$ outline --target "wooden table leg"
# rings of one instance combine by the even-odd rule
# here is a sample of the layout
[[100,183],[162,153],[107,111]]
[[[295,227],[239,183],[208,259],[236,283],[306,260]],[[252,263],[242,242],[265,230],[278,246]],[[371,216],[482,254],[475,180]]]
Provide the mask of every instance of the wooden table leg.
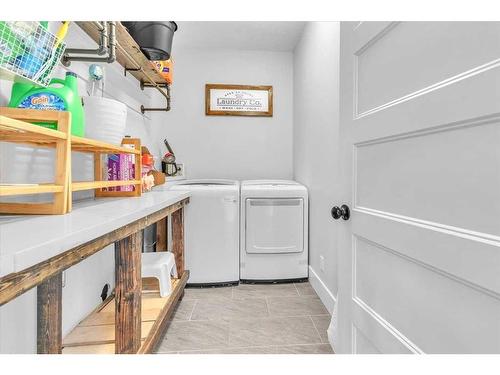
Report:
[[176,211],[172,215],[172,251],[174,255],[176,263],[178,277],[181,277],[184,271],[184,213],[184,209],[183,207]]
[[167,243],[168,241],[167,236],[168,230],[167,232],[168,224],[168,216],[156,222],[156,251],[159,252],[163,252],[168,250],[167,247]]
[[139,350],[141,343],[141,292],[142,288],[141,269],[141,257],[142,231],[139,231],[115,243],[115,349],[115,354],[134,354]]
[[37,354],[61,354],[62,348],[62,273],[58,273],[52,277],[47,279],[37,287]]

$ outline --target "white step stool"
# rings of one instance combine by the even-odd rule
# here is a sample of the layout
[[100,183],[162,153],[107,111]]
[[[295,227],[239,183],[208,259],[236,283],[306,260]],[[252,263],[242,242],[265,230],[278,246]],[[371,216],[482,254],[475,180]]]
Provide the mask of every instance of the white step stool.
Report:
[[160,293],[161,297],[166,297],[171,294],[172,290],[171,275],[177,278],[177,272],[174,254],[171,252],[147,252],[142,254],[142,264],[141,268],[142,272],[142,277],[153,277],[159,280]]

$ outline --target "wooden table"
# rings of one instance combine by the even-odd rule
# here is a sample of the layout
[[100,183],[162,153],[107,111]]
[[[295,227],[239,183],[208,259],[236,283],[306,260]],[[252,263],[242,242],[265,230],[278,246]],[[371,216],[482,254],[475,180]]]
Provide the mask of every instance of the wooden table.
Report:
[[[0,219],[0,254],[5,260],[0,271],[0,306],[24,293],[32,288],[37,286],[37,353],[61,353],[63,340],[62,335],[62,272],[114,243],[115,247],[115,318],[114,331],[115,353],[147,353],[152,352],[163,336],[167,322],[182,294],[190,272],[184,269],[184,206],[189,203],[189,193],[155,192],[138,198],[102,199],[80,207],[76,204],[72,213],[66,215],[33,217],[11,222]],[[147,337],[141,343],[141,312],[142,284],[141,271],[142,229],[157,222],[172,223],[172,251],[175,257],[179,279],[175,281],[174,291],[166,300]],[[22,231],[24,224],[29,231],[34,225],[41,231],[31,239],[21,239],[17,233]],[[51,238],[49,229],[54,223],[60,222],[65,228],[60,238]],[[9,267],[14,267],[17,255],[17,263],[30,265],[6,274]],[[36,259],[46,253],[54,252],[54,248],[61,248],[55,254],[40,261]],[[101,212],[108,212],[107,217],[101,217]],[[45,225],[49,234],[43,233]],[[19,257],[27,253],[29,258]],[[171,220],[164,220],[167,216],[171,216]],[[85,238],[90,235],[95,237]],[[92,226],[86,222],[92,222]]]

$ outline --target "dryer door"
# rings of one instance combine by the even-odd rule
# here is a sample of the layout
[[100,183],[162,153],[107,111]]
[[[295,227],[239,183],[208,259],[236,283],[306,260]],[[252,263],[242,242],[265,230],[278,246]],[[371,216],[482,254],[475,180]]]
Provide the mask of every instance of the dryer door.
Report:
[[245,203],[246,207],[245,230],[245,248],[247,253],[273,254],[278,253],[296,253],[304,251],[304,202],[302,198],[247,198]]

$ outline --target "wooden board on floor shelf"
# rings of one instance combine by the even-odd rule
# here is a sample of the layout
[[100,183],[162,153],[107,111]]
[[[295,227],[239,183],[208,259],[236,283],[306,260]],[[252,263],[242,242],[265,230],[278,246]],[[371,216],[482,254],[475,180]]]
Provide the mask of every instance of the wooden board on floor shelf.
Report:
[[[63,348],[69,347],[91,345],[115,343],[115,330],[114,319],[112,324],[103,324],[92,326],[78,326],[63,340]],[[149,334],[153,321],[146,322],[142,322],[141,329],[142,334],[141,337],[142,340]]]
[[115,354],[115,347],[114,342],[110,344],[105,344],[89,345],[69,347],[64,347],[62,354]]
[[[63,339],[63,354],[111,354],[115,353],[114,337],[115,331],[115,305],[114,298],[110,298],[99,308],[86,318],[72,331]],[[161,339],[164,333],[167,324],[183,290],[189,276],[189,272],[187,270],[180,279],[172,279],[173,291],[170,296],[162,298],[157,291],[144,291],[142,295],[141,310],[141,324],[142,328],[141,341],[141,347],[138,352],[143,354],[152,352]]]

